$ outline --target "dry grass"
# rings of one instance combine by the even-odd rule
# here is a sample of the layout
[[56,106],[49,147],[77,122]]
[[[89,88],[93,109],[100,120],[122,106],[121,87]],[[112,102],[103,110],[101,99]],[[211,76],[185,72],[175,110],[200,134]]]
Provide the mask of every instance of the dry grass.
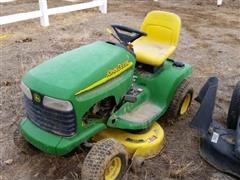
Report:
[[194,175],[195,173],[201,169],[202,163],[197,165],[192,161],[190,162],[183,162],[180,164],[176,164],[178,163],[171,162],[170,167],[170,171],[169,176],[172,178],[182,178]]

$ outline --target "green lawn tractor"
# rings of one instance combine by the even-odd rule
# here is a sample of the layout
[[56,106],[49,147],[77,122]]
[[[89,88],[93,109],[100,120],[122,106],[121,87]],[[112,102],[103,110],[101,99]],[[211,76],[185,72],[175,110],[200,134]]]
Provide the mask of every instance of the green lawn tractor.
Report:
[[23,98],[27,116],[20,121],[20,128],[15,133],[14,140],[19,146],[20,139],[24,138],[28,143],[44,152],[55,155],[66,155],[83,144],[92,145],[91,149],[84,161],[82,169],[82,179],[104,179],[109,180],[121,178],[127,170],[129,162],[142,162],[139,160],[156,156],[162,149],[164,141],[164,131],[156,121],[168,111],[169,115],[176,119],[187,112],[191,102],[193,91],[187,78],[192,73],[191,65],[172,60],[168,58],[175,50],[178,42],[181,25],[181,19],[176,14],[160,11],[151,11],[145,18],[141,27],[141,31],[119,25],[111,25],[115,33],[111,33],[118,41],[117,43],[111,42],[98,41],[62,54],[37,66],[28,72],[22,79],[21,87],[24,94]]

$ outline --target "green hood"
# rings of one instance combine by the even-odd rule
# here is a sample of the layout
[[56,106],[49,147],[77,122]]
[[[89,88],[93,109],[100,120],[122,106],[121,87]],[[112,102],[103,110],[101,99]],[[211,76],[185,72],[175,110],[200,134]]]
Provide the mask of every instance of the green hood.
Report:
[[68,99],[76,93],[81,90],[89,86],[105,77],[109,70],[113,69],[127,60],[133,62],[134,60],[133,56],[127,51],[120,47],[102,41],[98,41],[91,44],[78,48],[57,56],[39,65],[32,69],[24,76],[23,81],[29,88],[42,94],[61,99]]

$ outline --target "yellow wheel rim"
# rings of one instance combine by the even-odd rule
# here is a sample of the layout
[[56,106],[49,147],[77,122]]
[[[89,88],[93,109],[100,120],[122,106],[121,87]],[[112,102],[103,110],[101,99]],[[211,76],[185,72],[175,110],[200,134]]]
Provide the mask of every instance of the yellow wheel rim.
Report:
[[105,170],[104,177],[105,175],[105,180],[113,180],[117,178],[121,170],[121,159],[118,157],[114,157],[109,163],[107,166],[107,168]]
[[180,115],[182,115],[186,113],[190,105],[191,99],[191,94],[190,93],[186,95],[181,106],[180,113]]

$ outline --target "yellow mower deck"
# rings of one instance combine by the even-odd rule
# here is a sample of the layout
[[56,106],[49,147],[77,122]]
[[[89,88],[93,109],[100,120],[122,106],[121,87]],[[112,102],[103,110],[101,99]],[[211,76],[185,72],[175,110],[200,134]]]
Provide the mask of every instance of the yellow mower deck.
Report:
[[102,139],[109,138],[113,138],[123,144],[131,157],[142,157],[146,159],[149,158],[153,157],[159,154],[163,147],[164,143],[164,132],[162,128],[159,124],[155,122],[146,132],[140,133],[133,133],[127,132],[123,130],[110,128],[103,131],[94,136],[93,139],[94,141],[98,141]]

